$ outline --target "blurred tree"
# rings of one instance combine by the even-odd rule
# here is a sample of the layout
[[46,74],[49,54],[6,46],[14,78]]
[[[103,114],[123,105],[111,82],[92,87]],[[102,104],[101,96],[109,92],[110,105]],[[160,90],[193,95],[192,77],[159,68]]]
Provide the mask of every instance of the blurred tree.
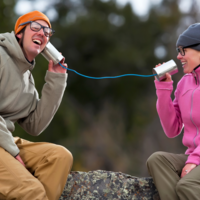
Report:
[[[17,16],[15,12],[14,11],[14,7],[16,3],[14,0],[3,0],[1,1],[0,2],[0,16],[1,26],[0,28],[1,32],[8,32],[12,30],[13,30],[14,26],[13,28],[14,22]],[[9,17],[9,21],[7,20]]]
[[[31,137],[17,126],[14,134],[32,141],[44,141],[57,143],[66,146],[74,156],[74,163],[73,170],[94,170],[98,168],[107,170],[120,171],[137,175],[145,175],[145,160],[154,150],[170,150],[169,145],[162,145],[168,142],[172,145],[174,151],[181,151],[180,138],[171,143],[164,135],[157,116],[155,106],[156,99],[153,78],[127,77],[116,79],[95,80],[83,78],[72,72],[68,72],[68,85],[61,106],[49,127],[38,137]],[[144,74],[152,74],[152,69],[157,63],[166,61],[170,59],[176,59],[175,44],[177,37],[176,32],[183,16],[178,7],[178,0],[166,0],[151,8],[147,16],[142,19],[133,12],[129,3],[124,7],[119,7],[115,0],[103,2],[99,0],[67,0],[61,0],[49,4],[44,12],[50,17],[54,11],[58,14],[52,21],[52,25],[56,32],[50,41],[65,57],[69,67],[83,74],[91,76],[113,76],[127,73]],[[17,16],[13,11],[16,1],[4,0],[0,2],[1,12],[0,16],[1,24],[1,32],[12,30]],[[40,93],[44,82],[44,77],[49,63],[41,56],[36,59],[37,64],[33,72],[37,88]],[[175,78],[175,84],[180,77],[178,74]]]

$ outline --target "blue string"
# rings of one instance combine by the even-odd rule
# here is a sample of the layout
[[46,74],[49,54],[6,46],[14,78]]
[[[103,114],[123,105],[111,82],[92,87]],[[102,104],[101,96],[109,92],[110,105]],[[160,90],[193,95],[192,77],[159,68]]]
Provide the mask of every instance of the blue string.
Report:
[[94,77],[88,76],[81,74],[78,72],[72,69],[64,67],[61,63],[59,63],[61,67],[62,67],[70,71],[72,71],[81,76],[86,77],[84,78],[97,79],[101,79],[114,78],[118,78],[126,76],[132,76],[147,77],[151,77],[156,75],[158,74],[146,75],[132,74],[125,74],[117,76],[112,76],[98,77]]

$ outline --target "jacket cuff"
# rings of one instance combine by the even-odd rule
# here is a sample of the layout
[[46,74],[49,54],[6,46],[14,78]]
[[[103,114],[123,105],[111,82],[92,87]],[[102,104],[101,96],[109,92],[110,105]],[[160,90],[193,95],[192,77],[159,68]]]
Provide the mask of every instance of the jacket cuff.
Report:
[[52,72],[47,70],[46,74],[46,78],[47,77],[55,79],[62,80],[65,82],[66,82],[68,77],[68,73],[58,73]]
[[167,82],[160,81],[154,80],[155,86],[157,90],[161,89],[162,90],[173,90],[173,81]]
[[20,152],[19,147],[18,149],[17,144],[15,149],[10,149],[10,151],[7,151],[14,157],[16,157]]
[[200,157],[196,155],[189,155],[187,160],[185,164],[190,164],[188,163],[192,164],[196,164],[197,166],[200,165]]

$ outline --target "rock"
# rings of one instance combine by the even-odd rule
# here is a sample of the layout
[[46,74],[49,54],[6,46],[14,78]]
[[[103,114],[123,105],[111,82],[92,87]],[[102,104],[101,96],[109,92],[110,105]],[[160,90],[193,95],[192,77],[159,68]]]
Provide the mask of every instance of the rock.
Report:
[[100,170],[95,171],[85,172],[71,172],[68,177],[68,179],[62,194],[59,200],[105,200],[107,199],[114,200],[160,200],[160,198],[153,182],[152,178],[148,177],[140,178],[132,176],[119,172],[115,172]]

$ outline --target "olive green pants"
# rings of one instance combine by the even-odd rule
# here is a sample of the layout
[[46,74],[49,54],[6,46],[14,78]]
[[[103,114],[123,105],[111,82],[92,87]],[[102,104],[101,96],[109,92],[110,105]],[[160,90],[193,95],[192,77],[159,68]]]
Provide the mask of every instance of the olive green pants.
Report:
[[73,159],[71,154],[68,150],[61,146],[53,144],[40,142],[38,143],[31,142],[18,138],[14,138],[16,143],[20,150],[20,155],[22,159],[26,166],[26,168],[17,160],[2,148],[0,148],[0,200],[58,200],[63,190],[66,183],[67,177],[70,172],[72,165]]
[[149,173],[152,177],[156,187],[159,193],[161,200],[199,200],[200,198],[200,165],[195,168],[182,178],[180,178],[182,170],[182,169],[185,165],[188,156],[183,154],[175,154],[164,152],[156,152],[149,157],[147,161],[147,165]]

